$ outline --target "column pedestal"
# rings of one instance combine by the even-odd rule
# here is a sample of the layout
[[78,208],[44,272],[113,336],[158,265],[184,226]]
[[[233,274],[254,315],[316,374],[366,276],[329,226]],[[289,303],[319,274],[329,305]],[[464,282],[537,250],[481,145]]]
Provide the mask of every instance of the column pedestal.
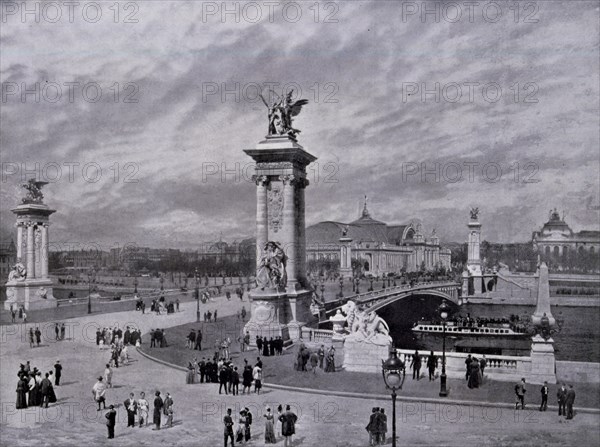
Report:
[[541,336],[537,335],[532,338],[531,355],[531,372],[528,381],[534,384],[542,384],[545,380],[550,384],[556,384],[556,365],[552,339],[544,340]]

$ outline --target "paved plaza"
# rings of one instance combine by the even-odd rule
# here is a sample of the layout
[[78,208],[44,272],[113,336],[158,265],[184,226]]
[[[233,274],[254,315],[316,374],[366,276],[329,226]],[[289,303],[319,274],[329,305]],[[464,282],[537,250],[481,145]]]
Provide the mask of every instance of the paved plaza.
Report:
[[[388,445],[391,445],[391,399],[351,398],[329,394],[309,393],[269,387],[268,371],[265,375],[266,387],[260,395],[219,395],[217,384],[185,385],[185,372],[153,361],[131,349],[131,364],[113,370],[113,388],[107,391],[107,404],[116,404],[118,412],[115,440],[108,441],[104,415],[105,411],[98,412],[90,392],[96,377],[101,374],[108,359],[107,351],[100,351],[95,343],[96,327],[137,325],[145,334],[152,328],[165,328],[169,344],[184,342],[170,339],[168,328],[195,321],[195,302],[185,302],[178,313],[158,316],[154,314],[126,311],[67,319],[67,340],[56,342],[43,336],[42,346],[31,349],[22,325],[2,326],[2,374],[0,382],[2,445],[50,445],[79,446],[91,443],[103,445],[160,445],[164,443],[195,446],[222,446],[222,419],[227,408],[237,409],[248,406],[254,416],[251,445],[264,445],[264,424],[262,416],[266,407],[289,403],[299,418],[294,446],[368,446],[368,436],[365,428],[372,407],[384,407],[388,416]],[[515,411],[503,405],[474,406],[399,400],[397,408],[397,428],[399,445],[477,446],[486,445],[568,445],[591,446],[600,443],[598,433],[599,415],[581,412],[572,420],[566,421],[553,411],[541,413],[534,408],[524,411]],[[50,370],[58,358],[64,366],[62,384],[55,389],[59,401],[45,410],[38,407],[15,411],[16,374],[20,363],[29,360],[42,371]],[[127,429],[123,403],[129,392],[145,391],[148,399],[156,390],[171,393],[174,399],[175,423],[172,428],[156,431],[151,427]],[[217,309],[222,317],[233,316],[247,302],[218,299],[206,306]],[[381,381],[380,375],[372,375],[372,381]],[[277,443],[283,445],[283,440],[279,435]]]

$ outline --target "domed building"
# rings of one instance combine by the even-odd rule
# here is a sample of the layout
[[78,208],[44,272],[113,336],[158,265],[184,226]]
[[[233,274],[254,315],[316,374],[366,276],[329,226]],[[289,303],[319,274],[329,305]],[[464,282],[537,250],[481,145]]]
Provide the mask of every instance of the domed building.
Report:
[[[339,262],[343,246],[348,247],[351,251],[351,258],[359,261],[364,274],[380,275],[391,273],[398,273],[403,270],[408,272],[420,270],[422,263],[428,271],[438,267],[450,268],[450,250],[441,248],[438,238],[434,230],[429,238],[424,237],[421,224],[389,225],[373,218],[368,210],[366,199],[362,213],[358,219],[348,223],[329,221],[320,222],[306,228],[306,244],[307,262],[319,260],[330,260]],[[342,237],[344,242],[339,242]]]
[[549,219],[540,230],[533,233],[532,238],[533,246],[538,252],[541,258],[553,268],[559,270],[568,269],[587,260],[596,262],[589,262],[590,265],[595,264],[594,270],[597,270],[597,258],[600,251],[600,231],[586,230],[578,232],[573,231],[560,215],[556,208],[549,212]]

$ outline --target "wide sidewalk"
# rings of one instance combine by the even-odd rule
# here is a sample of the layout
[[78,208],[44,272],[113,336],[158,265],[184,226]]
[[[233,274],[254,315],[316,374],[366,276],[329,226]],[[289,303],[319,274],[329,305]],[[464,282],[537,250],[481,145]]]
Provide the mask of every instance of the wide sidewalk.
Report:
[[[387,399],[362,399],[297,392],[286,389],[267,389],[259,395],[226,396],[218,394],[218,386],[211,384],[185,385],[185,373],[152,361],[131,350],[132,363],[114,370],[114,387],[108,391],[108,402],[119,406],[115,445],[158,445],[164,443],[195,446],[216,446],[222,443],[222,418],[227,408],[249,407],[254,415],[253,444],[263,445],[264,422],[261,416],[266,406],[290,403],[299,417],[295,445],[367,446],[368,442],[365,427],[372,407],[384,407],[388,415],[388,428],[391,433],[391,402]],[[95,346],[95,329],[99,327],[135,325],[144,332],[157,327],[166,328],[195,321],[195,302],[181,304],[181,313],[159,316],[131,311],[92,315],[67,320],[67,341],[52,341],[53,331],[48,330],[49,340],[44,336],[43,346],[30,349],[26,334],[30,326],[13,325],[1,327],[0,348],[4,375],[0,375],[1,429],[0,445],[65,445],[106,444],[103,412],[97,412],[91,397],[91,388],[97,376],[102,373],[109,354]],[[453,405],[447,403],[399,402],[397,409],[398,435],[401,445],[479,446],[484,445],[571,445],[586,446],[599,444],[598,414],[578,414],[574,420],[566,421],[554,412],[515,411],[499,407]],[[59,357],[64,367],[62,385],[56,388],[59,402],[48,409],[14,410],[16,374],[20,362],[28,360],[43,371],[48,371]],[[145,391],[150,402],[156,389],[172,393],[175,403],[176,425],[168,430],[127,429],[122,404],[129,392]],[[217,299],[202,306],[201,311],[218,309],[221,316],[234,315],[248,301]],[[42,327],[53,328],[52,321]]]

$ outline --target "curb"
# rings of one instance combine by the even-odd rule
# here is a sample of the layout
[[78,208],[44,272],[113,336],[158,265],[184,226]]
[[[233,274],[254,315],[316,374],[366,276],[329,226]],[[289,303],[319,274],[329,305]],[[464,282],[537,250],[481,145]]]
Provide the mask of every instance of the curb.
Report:
[[[355,393],[351,392],[322,390],[263,383],[263,387],[278,390],[283,390],[303,393],[350,398],[355,398],[375,400],[392,400],[391,395]],[[479,401],[460,401],[460,400],[405,396],[397,395],[397,401],[406,402],[427,403],[468,406],[475,406],[491,408],[501,408],[514,409],[514,404]],[[182,371],[187,371],[187,368],[181,367],[156,358],[144,352],[138,347],[136,347],[137,352],[148,359],[169,367]],[[592,408],[576,408],[576,413],[600,414],[600,409]],[[549,405],[547,410],[558,411],[558,406]],[[531,408],[537,408],[533,404]]]

